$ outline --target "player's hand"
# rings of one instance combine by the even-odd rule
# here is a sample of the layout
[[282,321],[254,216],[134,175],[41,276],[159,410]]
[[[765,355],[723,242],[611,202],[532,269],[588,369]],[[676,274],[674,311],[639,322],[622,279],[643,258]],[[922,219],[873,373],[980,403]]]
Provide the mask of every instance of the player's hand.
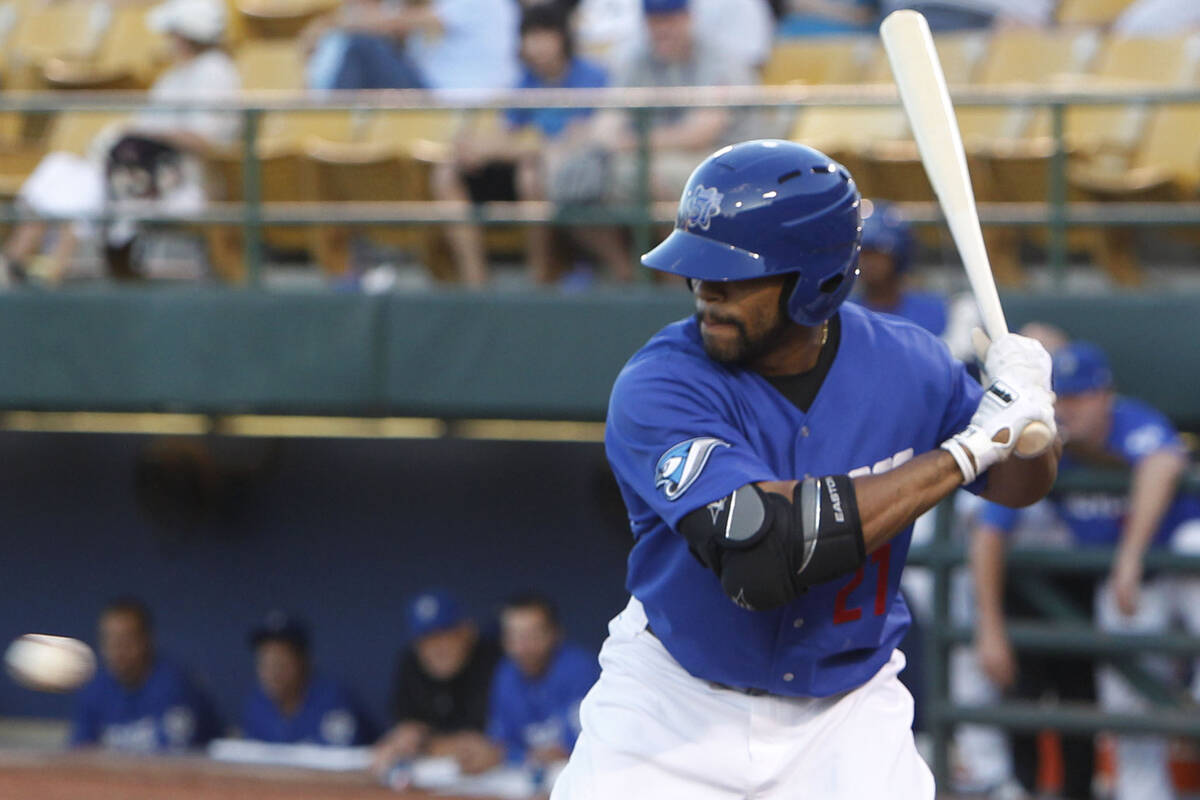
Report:
[[997,687],[1003,689],[1010,687],[1015,682],[1017,671],[1015,656],[1006,632],[1003,627],[981,626],[978,630],[975,645],[978,662],[985,675]]
[[972,338],[976,353],[989,380],[1001,380],[1007,383],[1023,386],[1027,385],[1040,387],[1047,392],[1051,391],[1052,360],[1045,347],[1037,340],[1014,333],[1008,333],[994,342],[978,327],[972,330]]
[[397,762],[413,758],[423,750],[429,734],[428,726],[416,722],[400,723],[389,732],[373,747],[371,768],[376,774],[383,775]]
[[1119,550],[1110,577],[1110,584],[1118,610],[1125,616],[1131,616],[1136,613],[1140,600],[1140,588],[1143,570],[1142,560],[1139,554],[1124,550]]
[[1001,380],[995,380],[986,391],[968,427],[940,445],[953,455],[963,475],[964,483],[970,483],[990,467],[1008,458],[1014,450],[1020,434],[1030,423],[1041,422],[1054,431],[1054,394],[1038,385],[1010,384]]

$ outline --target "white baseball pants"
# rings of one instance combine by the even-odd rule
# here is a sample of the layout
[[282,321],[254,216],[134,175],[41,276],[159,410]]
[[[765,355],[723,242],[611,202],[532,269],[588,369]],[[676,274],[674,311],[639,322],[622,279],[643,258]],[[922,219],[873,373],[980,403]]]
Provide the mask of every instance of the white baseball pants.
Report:
[[551,800],[628,800],[676,798],[691,800],[777,800],[789,799],[856,800],[887,797],[891,800],[933,800],[933,776],[917,751],[912,734],[913,702],[897,675],[906,663],[899,650],[871,680],[854,690],[828,698],[791,698],[771,695],[753,696],[716,686],[688,674],[646,628],[646,615],[635,597],[609,625],[610,634],[600,653],[602,676],[583,701],[581,711],[582,732],[569,763],[555,785]]

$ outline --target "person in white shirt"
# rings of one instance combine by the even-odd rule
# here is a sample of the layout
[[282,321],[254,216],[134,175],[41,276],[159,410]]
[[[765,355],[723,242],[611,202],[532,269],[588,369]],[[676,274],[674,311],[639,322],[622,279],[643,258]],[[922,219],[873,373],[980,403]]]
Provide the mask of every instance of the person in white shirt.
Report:
[[1113,33],[1123,36],[1175,36],[1200,27],[1200,4],[1194,0],[1137,0],[1127,7],[1114,22],[1112,27]]
[[310,54],[306,78],[309,87],[316,90],[349,89],[426,88],[436,91],[451,90],[482,90],[485,94],[510,88],[518,79],[518,6],[515,0],[434,0],[421,4],[400,4],[371,0],[349,0],[335,12],[313,21],[300,36],[300,46]]
[[[693,0],[691,4],[692,36],[709,46],[719,48],[725,55],[750,68],[758,68],[767,60],[774,42],[775,20],[767,0]],[[641,0],[580,0],[576,13],[577,37],[583,54],[601,59],[610,67],[617,68],[632,57],[635,52],[649,47],[646,20]]]
[[[147,26],[169,36],[173,63],[149,89],[149,105],[127,121],[108,128],[93,141],[86,156],[61,151],[48,154],[25,181],[17,198],[21,208],[44,217],[91,217],[110,211],[116,214],[150,208],[165,215],[195,213],[205,202],[202,156],[214,148],[226,147],[236,142],[241,127],[238,113],[199,108],[154,108],[184,101],[217,101],[237,98],[241,83],[232,59],[220,48],[228,18],[223,0],[169,0],[148,12]],[[85,222],[74,224],[20,223],[10,236],[0,257],[0,281],[22,280],[31,276],[49,284],[60,282],[81,237],[93,234],[96,226]],[[105,249],[115,273],[125,276],[131,244],[138,230],[132,221],[119,219],[105,230]],[[40,255],[45,245],[50,247],[48,255]]]

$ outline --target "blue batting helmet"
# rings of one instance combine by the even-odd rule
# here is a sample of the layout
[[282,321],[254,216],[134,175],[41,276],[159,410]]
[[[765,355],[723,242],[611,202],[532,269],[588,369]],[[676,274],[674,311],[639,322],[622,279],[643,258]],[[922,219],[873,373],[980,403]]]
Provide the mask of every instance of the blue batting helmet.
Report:
[[787,303],[788,316],[798,324],[814,326],[829,318],[850,293],[858,273],[860,195],[847,169],[813,148],[783,140],[753,140],[724,148],[711,155],[693,171],[683,192],[674,230],[663,242],[642,257],[643,266],[696,280],[735,281],[780,274],[794,274],[797,280]]
[[891,257],[897,274],[906,271],[910,263],[914,242],[910,226],[895,206],[884,201],[871,201],[873,212],[862,220],[861,249],[881,252]]

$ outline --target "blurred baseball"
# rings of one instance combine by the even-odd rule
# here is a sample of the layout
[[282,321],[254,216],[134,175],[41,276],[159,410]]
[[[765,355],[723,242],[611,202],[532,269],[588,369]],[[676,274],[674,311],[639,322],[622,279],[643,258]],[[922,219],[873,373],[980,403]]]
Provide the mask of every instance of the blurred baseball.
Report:
[[53,692],[67,692],[76,689],[89,680],[95,671],[96,659],[90,647],[77,639],[45,634],[26,634],[14,640],[6,650],[5,661],[7,672],[18,683],[33,690]]

